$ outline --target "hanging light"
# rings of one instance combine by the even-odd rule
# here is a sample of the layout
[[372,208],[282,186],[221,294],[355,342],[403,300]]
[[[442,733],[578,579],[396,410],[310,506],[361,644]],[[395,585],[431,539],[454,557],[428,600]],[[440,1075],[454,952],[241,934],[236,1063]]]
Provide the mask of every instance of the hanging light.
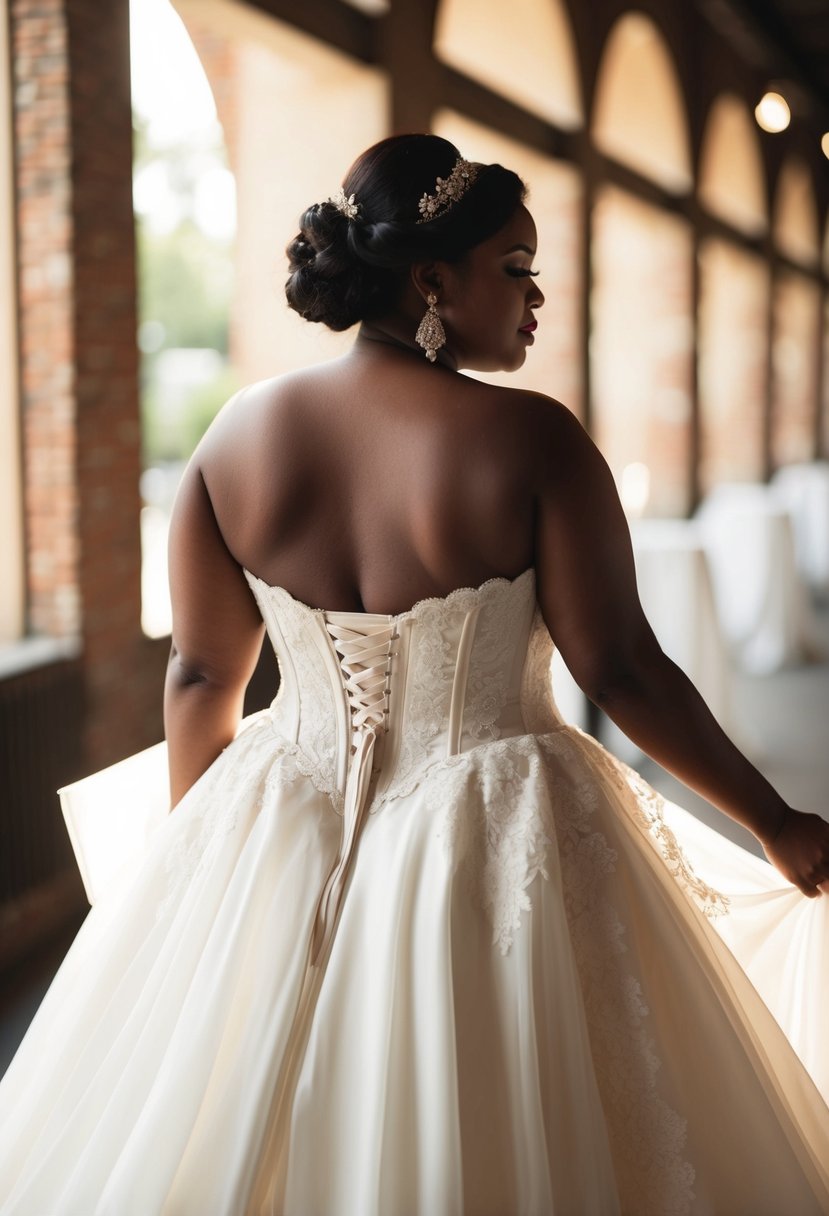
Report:
[[781,94],[769,91],[765,93],[755,108],[755,117],[758,124],[763,130],[772,133],[777,133],[786,129],[789,125],[791,115],[788,103]]

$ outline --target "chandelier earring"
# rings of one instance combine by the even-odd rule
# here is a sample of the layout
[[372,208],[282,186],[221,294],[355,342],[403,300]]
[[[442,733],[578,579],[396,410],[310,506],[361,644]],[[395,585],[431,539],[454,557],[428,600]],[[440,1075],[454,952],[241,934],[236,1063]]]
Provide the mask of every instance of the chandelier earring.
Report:
[[416,332],[415,339],[417,343],[424,348],[427,360],[434,363],[436,359],[437,352],[446,342],[446,336],[444,328],[436,308],[437,297],[432,291],[427,294],[427,310],[422,319]]

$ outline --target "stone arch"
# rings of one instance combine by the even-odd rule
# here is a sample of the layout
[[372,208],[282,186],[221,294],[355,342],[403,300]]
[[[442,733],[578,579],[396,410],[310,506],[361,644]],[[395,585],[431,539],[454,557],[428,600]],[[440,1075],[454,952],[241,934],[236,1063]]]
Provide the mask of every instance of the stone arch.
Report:
[[[226,131],[230,161],[236,177],[239,221],[235,249],[236,283],[231,322],[232,357],[242,383],[271,376],[275,365],[285,370],[304,366],[322,356],[343,353],[354,337],[313,327],[286,308],[283,289],[286,266],[283,249],[295,233],[299,215],[309,205],[334,193],[354,156],[387,133],[388,79],[383,70],[359,62],[341,51],[250,6],[218,0],[205,7],[200,0],[174,0],[198,50],[210,31],[232,50],[233,60],[224,80],[218,78],[211,61],[203,60]],[[301,121],[306,137],[298,139],[296,122]]]
[[563,128],[579,128],[583,122],[578,61],[571,25],[563,0],[511,0],[510,4],[489,5],[483,20],[479,0],[442,0],[436,17],[434,51],[440,59],[518,104]]
[[710,211],[750,235],[760,235],[768,229],[767,195],[764,169],[757,127],[745,102],[735,94],[722,93],[715,100],[708,114],[703,134],[698,181],[699,198]]
[[631,11],[619,18],[609,32],[600,60],[593,106],[592,133],[597,148],[670,190],[687,193],[693,181],[686,105],[674,61],[663,35],[655,23],[641,11]]

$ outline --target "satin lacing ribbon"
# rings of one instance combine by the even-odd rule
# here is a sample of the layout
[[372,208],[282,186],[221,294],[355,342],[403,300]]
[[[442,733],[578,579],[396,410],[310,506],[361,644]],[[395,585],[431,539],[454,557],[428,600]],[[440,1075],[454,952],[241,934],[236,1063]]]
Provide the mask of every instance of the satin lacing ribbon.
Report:
[[315,964],[328,945],[332,936],[358,833],[365,816],[375,745],[378,734],[388,731],[390,671],[393,648],[397,635],[395,622],[375,623],[366,621],[359,630],[326,618],[325,623],[339,657],[352,724],[351,759],[344,797],[342,838],[339,856],[327,880],[318,904],[311,946],[311,965]]
[[352,750],[358,745],[358,738],[366,729],[376,733],[387,728],[390,661],[396,632],[394,623],[382,624],[366,623],[364,632],[326,620],[326,626],[340,657],[340,664],[345,677],[345,688],[352,715]]

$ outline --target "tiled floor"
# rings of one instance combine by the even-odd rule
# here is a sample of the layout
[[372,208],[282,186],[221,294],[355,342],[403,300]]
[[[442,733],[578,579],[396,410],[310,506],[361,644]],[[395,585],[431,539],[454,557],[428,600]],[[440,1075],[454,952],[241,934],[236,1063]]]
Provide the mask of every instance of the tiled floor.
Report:
[[[750,757],[792,806],[819,813],[829,820],[829,661],[789,670],[765,677],[735,676],[736,714],[748,738],[754,741]],[[33,960],[22,969],[0,1002],[0,1073],[4,1072],[73,937],[76,928],[53,943],[40,959]],[[656,788],[734,838],[760,851],[753,838],[646,758],[636,766]],[[820,617],[829,655],[829,611]]]

